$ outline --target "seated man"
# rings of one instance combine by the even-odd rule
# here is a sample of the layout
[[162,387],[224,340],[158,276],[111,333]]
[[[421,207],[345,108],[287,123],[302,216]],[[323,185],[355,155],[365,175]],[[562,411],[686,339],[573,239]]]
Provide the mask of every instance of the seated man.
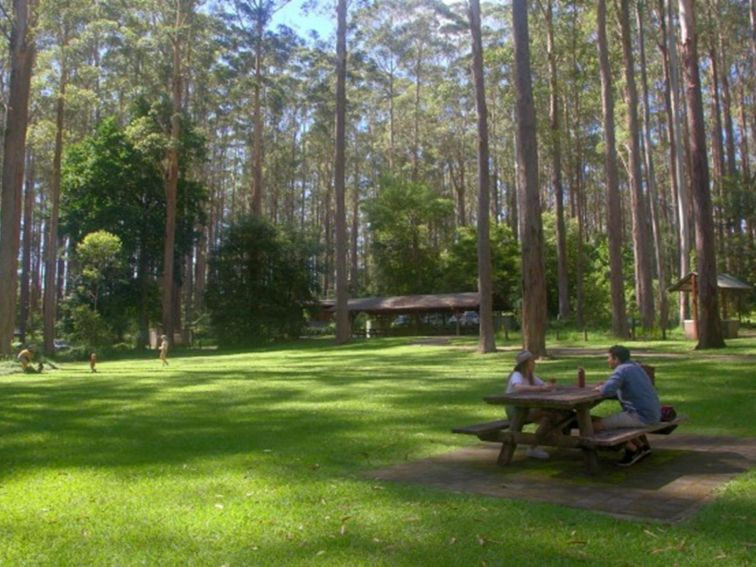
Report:
[[[598,385],[594,388],[606,396],[616,395],[622,407],[621,412],[594,421],[593,425],[596,432],[607,429],[643,427],[658,423],[661,418],[661,409],[658,397],[650,379],[640,365],[630,360],[630,351],[623,346],[615,345],[609,349],[608,364],[614,371],[607,381]],[[625,447],[625,453],[619,463],[620,466],[629,466],[648,455],[651,451],[643,436],[629,441]]]
[[41,362],[38,370],[35,370],[32,363],[34,356],[34,350],[32,346],[28,346],[20,351],[18,355],[17,354],[17,359],[21,365],[24,372],[30,373],[41,372]]

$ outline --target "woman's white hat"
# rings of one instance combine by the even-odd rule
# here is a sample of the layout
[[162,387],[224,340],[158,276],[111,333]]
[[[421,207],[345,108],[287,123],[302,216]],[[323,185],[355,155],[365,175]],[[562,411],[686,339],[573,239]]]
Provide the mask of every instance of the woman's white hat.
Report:
[[527,350],[522,350],[516,357],[516,364],[519,365],[529,360],[534,358],[534,356],[531,352]]

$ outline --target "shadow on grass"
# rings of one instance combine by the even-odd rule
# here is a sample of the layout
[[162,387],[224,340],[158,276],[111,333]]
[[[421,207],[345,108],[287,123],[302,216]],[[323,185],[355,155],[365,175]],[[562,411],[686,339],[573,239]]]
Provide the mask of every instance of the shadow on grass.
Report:
[[[405,459],[470,442],[448,432],[453,427],[501,417],[504,408],[484,404],[483,396],[502,390],[511,361],[509,355],[488,357],[437,347],[407,347],[407,339],[385,339],[339,347],[327,341],[302,341],[293,352],[279,345],[259,350],[183,359],[179,371],[172,366],[164,373],[147,368],[142,375],[130,369],[113,373],[60,378],[55,373],[34,377],[5,377],[0,383],[4,409],[0,416],[0,476],[39,466],[92,466],[115,467],[149,463],[174,463],[214,456],[254,453],[272,449],[349,469]],[[700,360],[691,366],[665,360],[657,365],[660,391],[678,404],[678,410],[725,428],[745,424],[747,409],[738,404],[748,387],[742,367],[724,377],[721,363]],[[593,376],[607,375],[604,360],[579,357],[547,362],[538,368],[567,382],[577,364],[584,364]],[[687,374],[692,367],[701,375],[691,378]],[[719,382],[729,380],[729,388],[721,389]],[[718,411],[729,407],[730,411],[720,418]],[[224,367],[231,359],[238,366]]]

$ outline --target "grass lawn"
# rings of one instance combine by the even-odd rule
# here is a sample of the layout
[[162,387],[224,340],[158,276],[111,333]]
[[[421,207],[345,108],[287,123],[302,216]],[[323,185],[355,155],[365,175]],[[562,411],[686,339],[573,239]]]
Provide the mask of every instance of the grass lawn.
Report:
[[[615,520],[603,515],[552,505],[510,501],[367,480],[365,471],[452,450],[478,441],[450,434],[450,427],[498,417],[499,408],[484,405],[481,396],[501,390],[512,359],[511,351],[485,356],[454,346],[413,346],[410,339],[381,339],[340,347],[322,339],[244,353],[173,356],[170,367],[162,369],[157,358],[99,362],[97,374],[90,374],[86,364],[69,363],[42,375],[0,374],[0,565],[451,565],[521,565],[601,563],[607,565],[746,565],[752,562],[756,544],[756,475],[753,470],[732,482],[690,522],[674,525]],[[692,418],[685,431],[715,435],[756,436],[755,367],[756,339],[745,339],[720,357],[672,347],[690,356],[643,360],[656,366],[661,398]],[[555,358],[538,365],[542,375],[573,383],[576,365],[586,366],[590,380],[606,375],[605,356]],[[644,347],[660,352],[666,347],[644,343]]]

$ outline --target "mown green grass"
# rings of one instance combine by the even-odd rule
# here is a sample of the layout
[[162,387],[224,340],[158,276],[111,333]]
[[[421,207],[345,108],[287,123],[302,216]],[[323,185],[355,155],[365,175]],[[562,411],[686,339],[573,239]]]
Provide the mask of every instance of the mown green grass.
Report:
[[[90,374],[86,364],[67,364],[45,375],[0,375],[0,565],[527,565],[554,564],[661,565],[748,564],[756,543],[756,476],[752,471],[728,484],[713,502],[686,523],[674,526],[626,521],[555,505],[520,502],[372,481],[367,471],[449,451],[476,441],[449,434],[450,427],[495,418],[501,409],[481,403],[482,396],[501,389],[512,358],[511,351],[484,356],[456,346],[413,346],[410,339],[382,339],[338,347],[323,339],[245,353],[174,356],[165,370],[156,358],[98,363],[99,374]],[[692,352],[689,357],[645,359],[656,366],[660,395],[692,418],[686,432],[754,437],[754,362],[749,357],[697,358]],[[604,355],[551,359],[539,364],[540,374],[572,383],[577,365],[585,366],[590,379],[606,375]]]
[[[689,354],[696,352],[705,355],[720,357],[730,355],[743,355],[756,356],[756,342],[753,329],[742,328],[738,338],[730,339],[725,339],[726,349],[708,349],[701,351],[695,351],[696,341],[685,339],[680,329],[669,330],[666,340],[656,340],[639,336],[636,340],[627,341],[627,346],[634,351],[649,351],[662,353]],[[604,351],[619,341],[606,331],[598,332],[590,329],[587,334],[587,340],[584,332],[572,329],[563,329],[558,332],[554,329],[550,329],[547,333],[547,347],[597,349]],[[500,347],[512,349],[520,348],[521,338],[518,332],[510,332],[506,341],[500,335],[498,343]],[[476,336],[463,336],[451,338],[454,344],[463,345],[476,345],[478,340]]]

